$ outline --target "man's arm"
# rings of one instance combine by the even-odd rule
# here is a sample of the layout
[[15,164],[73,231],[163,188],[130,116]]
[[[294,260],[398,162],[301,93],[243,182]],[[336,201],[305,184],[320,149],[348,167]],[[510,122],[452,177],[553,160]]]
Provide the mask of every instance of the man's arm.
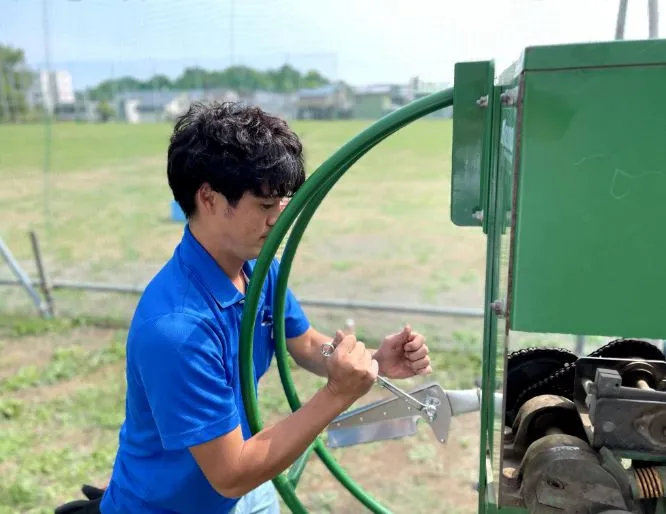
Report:
[[190,448],[192,455],[215,490],[227,497],[240,497],[265,482],[272,479],[291,465],[307,448],[332,420],[351,406],[355,400],[354,396],[335,394],[326,385],[298,410],[272,426],[266,428],[244,442],[240,427],[227,434],[206,443]]
[[333,355],[327,359],[328,383],[298,410],[274,425],[264,429],[244,442],[240,428],[213,440],[190,448],[191,453],[212,486],[221,494],[228,497],[240,497],[283,471],[295,461],[335,417],[346,410],[372,387],[377,376],[378,366],[362,343],[356,341],[355,336],[347,336],[339,343]]
[[344,411],[371,388],[377,375],[377,364],[363,345],[352,336],[345,338],[326,362],[328,383],[296,412],[275,425],[244,441],[236,404],[236,394],[224,354],[226,345],[205,321],[183,313],[173,313],[151,321],[135,331],[128,345],[128,368],[141,379],[164,449],[169,450],[189,450],[214,489],[224,496],[239,497],[277,475],[295,461],[334,418]]
[[310,326],[306,332],[297,337],[287,339],[287,349],[297,365],[319,376],[323,377],[327,377],[326,359],[321,353],[321,346],[326,343],[331,342],[333,338],[322,333]]

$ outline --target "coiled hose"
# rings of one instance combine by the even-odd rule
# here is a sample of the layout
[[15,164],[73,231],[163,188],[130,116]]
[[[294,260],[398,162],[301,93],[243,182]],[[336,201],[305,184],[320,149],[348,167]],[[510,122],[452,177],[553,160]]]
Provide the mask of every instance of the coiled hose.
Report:
[[[239,353],[242,396],[251,431],[255,434],[263,429],[254,380],[253,353],[253,337],[260,294],[271,264],[282,242],[292,225],[296,222],[287,242],[281,259],[274,299],[274,311],[276,359],[283,387],[292,412],[301,406],[289,369],[284,320],[284,310],[289,273],[299,243],[314,213],[329,192],[348,169],[370,150],[389,136],[414,121],[453,104],[453,89],[449,88],[432,94],[412,102],[377,121],[343,145],[310,176],[288,204],[277,220],[258,257],[248,288],[241,324],[241,337]],[[356,498],[372,512],[386,514],[391,512],[365,492],[342,468],[318,438],[313,444],[315,452],[330,471]],[[304,465],[304,461],[298,465],[298,472],[290,479],[282,473],[273,479],[273,483],[284,501],[293,513],[303,514],[307,511],[295,493],[296,484]]]

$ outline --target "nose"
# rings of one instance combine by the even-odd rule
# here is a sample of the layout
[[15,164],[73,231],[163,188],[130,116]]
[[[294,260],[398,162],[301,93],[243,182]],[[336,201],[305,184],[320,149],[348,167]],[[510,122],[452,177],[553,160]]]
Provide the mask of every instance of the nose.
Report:
[[267,220],[267,224],[269,227],[273,227],[277,221],[280,211],[274,214],[272,213],[268,216]]

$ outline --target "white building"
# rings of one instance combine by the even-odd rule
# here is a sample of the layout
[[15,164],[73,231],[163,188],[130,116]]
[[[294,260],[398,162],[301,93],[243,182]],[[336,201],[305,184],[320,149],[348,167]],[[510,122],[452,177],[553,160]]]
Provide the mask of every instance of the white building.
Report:
[[61,105],[70,105],[75,103],[75,96],[71,74],[67,71],[51,71],[41,70],[36,74],[33,82],[26,92],[26,101],[30,109],[39,106],[43,106],[48,113],[53,113],[56,106]]

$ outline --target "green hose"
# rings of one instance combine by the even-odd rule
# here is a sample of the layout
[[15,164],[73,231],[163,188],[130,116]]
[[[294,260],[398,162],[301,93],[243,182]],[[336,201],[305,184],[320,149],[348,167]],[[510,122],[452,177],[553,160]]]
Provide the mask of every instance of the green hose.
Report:
[[[414,101],[377,121],[346,143],[322,164],[308,179],[282,212],[260,252],[249,284],[241,324],[241,337],[239,353],[242,396],[251,431],[255,434],[263,429],[254,380],[253,351],[253,335],[261,290],[280,245],[292,225],[297,222],[291,233],[281,259],[274,299],[274,307],[276,358],[283,386],[292,411],[297,410],[301,405],[289,370],[284,321],[284,310],[289,272],[300,240],[317,208],[340,178],[366,153],[386,138],[410,123],[431,113],[453,104],[453,89],[447,89]],[[391,512],[376,501],[351,479],[324,446],[320,438],[315,443],[315,450],[322,461],[340,482],[362,503],[372,512],[385,514]],[[284,474],[280,474],[272,481],[282,498],[293,513],[304,513],[308,512],[295,494],[295,489]]]

